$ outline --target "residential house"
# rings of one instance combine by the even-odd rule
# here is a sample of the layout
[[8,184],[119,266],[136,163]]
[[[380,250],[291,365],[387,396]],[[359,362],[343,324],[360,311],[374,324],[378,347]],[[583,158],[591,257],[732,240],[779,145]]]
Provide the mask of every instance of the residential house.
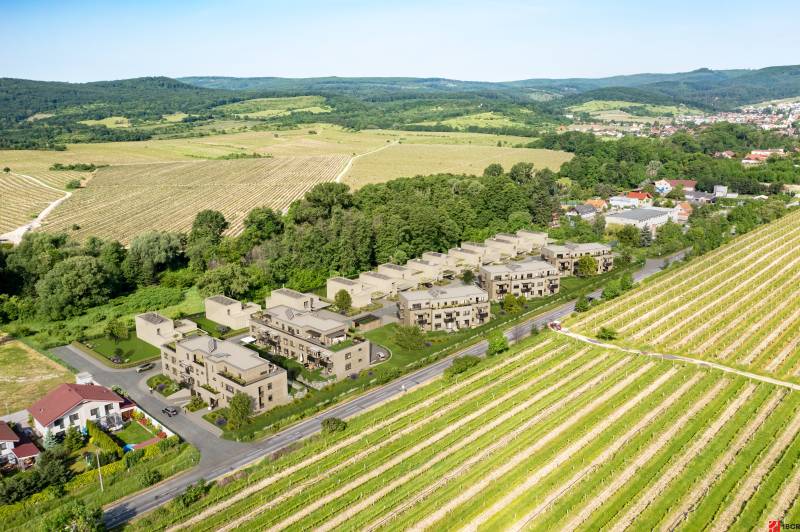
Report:
[[250,316],[254,313],[261,310],[261,306],[255,303],[243,303],[237,300],[221,295],[215,295],[205,299],[205,317],[212,321],[227,327],[232,330],[243,329],[249,327]]
[[713,156],[717,158],[731,159],[735,157],[735,152],[734,152],[730,150],[724,150],[726,151],[721,151],[715,152]]
[[493,263],[501,260],[502,256],[500,252],[497,248],[491,247],[484,243],[472,242],[462,242],[461,248],[473,251],[479,254],[481,258],[481,264]]
[[295,360],[311,370],[320,370],[324,376],[342,379],[358,373],[369,366],[371,345],[369,341],[348,334],[349,321],[333,319],[331,314],[318,311],[303,311],[282,305],[275,307],[271,307],[254,315],[251,321],[251,333],[259,344],[266,347],[275,354]]
[[326,285],[326,298],[332,301],[335,299],[337,293],[343,290],[349,294],[351,298],[352,306],[358,308],[368,306],[372,300],[371,294],[373,290],[372,286],[366,284],[359,280],[354,280],[341,277],[328,278]]
[[165,343],[172,342],[198,330],[197,323],[186,319],[179,319],[175,320],[169,319],[155,312],[149,312],[135,316],[135,320],[136,334],[138,338],[158,348]]
[[488,294],[490,301],[498,301],[503,299],[506,294],[528,298],[543,297],[557,293],[560,286],[559,271],[551,264],[541,260],[533,259],[503,264],[486,265],[480,268],[478,278],[479,284]]
[[597,243],[568,243],[564,245],[551,244],[542,248],[542,255],[543,259],[557,268],[558,272],[562,275],[573,275],[577,273],[578,263],[582,256],[591,256],[597,263],[597,273],[604,273],[610,271],[613,267],[613,256],[611,248],[605,244]]
[[398,281],[397,286],[399,291],[417,288],[419,281],[419,272],[411,268],[391,263],[386,263],[378,266],[377,272]]
[[684,192],[688,192],[696,190],[697,180],[692,180],[680,179],[678,180],[668,180],[667,182],[672,188],[676,188],[679,186],[683,187]]
[[697,191],[689,191],[684,193],[684,199],[692,204],[701,205],[713,203],[716,198],[715,194]]
[[608,209],[608,203],[605,199],[598,198],[587,199],[584,203],[587,205],[590,205],[595,208],[599,213]]
[[371,293],[373,298],[379,298],[389,296],[394,296],[403,289],[410,288],[409,282],[394,278],[378,272],[369,271],[360,274],[358,280],[365,285],[371,288]]
[[713,190],[713,194],[714,198],[724,198],[729,196],[729,191],[728,186],[722,185],[715,185]]
[[102,386],[90,384],[76,384],[64,383],[27,408],[33,419],[35,432],[43,436],[49,431],[56,435],[65,432],[71,425],[83,430],[88,420],[108,430],[114,430],[122,427],[124,419],[128,417],[136,405],[120,396],[110,389]]
[[455,248],[451,248],[448,252],[448,256],[454,260],[457,270],[461,272],[467,269],[477,269],[482,263],[482,256],[479,252],[461,247],[457,247]]
[[399,314],[401,323],[408,326],[415,325],[420,327],[423,331],[455,331],[468,328],[473,328],[489,321],[490,305],[488,295],[485,291],[473,285],[461,285],[459,286],[437,287],[426,290],[407,291],[400,294],[398,304]]
[[484,243],[488,248],[500,254],[500,259],[506,259],[513,258],[524,252],[520,248],[520,244],[519,240],[516,236],[505,233],[501,233],[493,237],[485,239]]
[[597,213],[597,209],[591,205],[585,204],[581,204],[571,207],[570,211],[567,214],[567,216],[577,216],[586,221],[590,221],[594,219]]
[[288,383],[286,370],[260,357],[258,353],[238,343],[226,340],[221,340],[205,335],[196,335],[161,347],[162,367],[163,373],[171,378],[188,386],[192,394],[200,397],[213,408],[228,406],[235,393],[243,393],[250,396],[254,413],[260,413],[289,402],[288,391]]
[[442,264],[435,263],[424,259],[412,259],[406,262],[406,267],[416,272],[416,275],[420,283],[434,283],[440,281],[444,278],[446,266]]
[[672,191],[673,187],[669,181],[665,180],[658,180],[654,182],[654,187],[656,192],[661,195],[665,195]]
[[624,209],[639,208],[639,200],[625,196],[611,196],[609,199],[609,203],[612,208],[619,209]]
[[16,444],[20,443],[20,438],[5,421],[0,421],[0,465],[9,462],[16,462],[13,451]]
[[631,191],[626,194],[626,198],[632,199],[637,201],[637,207],[641,207],[648,206],[652,205],[653,198],[651,194],[647,192],[635,191]]
[[678,223],[687,223],[693,211],[693,208],[690,202],[685,201],[683,202],[679,202],[677,206],[678,208],[677,219]]

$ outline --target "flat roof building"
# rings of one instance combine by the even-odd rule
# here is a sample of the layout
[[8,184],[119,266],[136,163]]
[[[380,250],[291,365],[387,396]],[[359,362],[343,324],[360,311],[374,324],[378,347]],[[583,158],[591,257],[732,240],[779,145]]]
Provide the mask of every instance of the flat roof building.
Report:
[[372,300],[371,295],[373,288],[365,284],[359,280],[348,279],[343,277],[334,277],[328,279],[326,285],[326,298],[332,301],[335,300],[336,295],[339,291],[343,290],[349,294],[351,298],[352,306],[358,308],[368,306]]
[[243,329],[249,327],[249,320],[251,315],[256,312],[261,310],[261,306],[255,303],[243,303],[235,299],[227,297],[223,295],[215,295],[205,299],[204,304],[206,318],[212,321],[234,330]]
[[486,265],[480,268],[478,278],[480,285],[488,294],[491,301],[500,301],[509,293],[517,297],[522,296],[528,298],[543,297],[557,293],[560,287],[560,280],[559,273],[556,267],[549,263],[541,260],[532,259],[523,261],[504,264]]
[[136,334],[138,338],[155,347],[160,347],[165,343],[171,342],[181,338],[194,331],[198,330],[197,324],[191,320],[185,319],[172,320],[156,312],[148,312],[135,316],[135,324]]
[[597,243],[570,243],[563,245],[549,244],[542,248],[542,256],[544,260],[556,267],[561,275],[574,275],[577,273],[578,261],[583,256],[589,256],[595,259],[597,263],[597,273],[604,273],[610,271],[613,267],[613,256],[611,248],[605,244]]
[[400,319],[403,324],[409,326],[416,325],[424,331],[455,331],[467,328],[474,328],[488,321],[490,314],[490,305],[488,295],[485,291],[474,285],[454,285],[456,286],[437,287],[426,290],[409,291],[400,294],[398,304]]
[[266,308],[270,308],[280,306],[285,306],[302,311],[307,311],[318,310],[330,306],[330,304],[323,301],[314,294],[304,293],[288,288],[281,288],[272,291],[266,299]]

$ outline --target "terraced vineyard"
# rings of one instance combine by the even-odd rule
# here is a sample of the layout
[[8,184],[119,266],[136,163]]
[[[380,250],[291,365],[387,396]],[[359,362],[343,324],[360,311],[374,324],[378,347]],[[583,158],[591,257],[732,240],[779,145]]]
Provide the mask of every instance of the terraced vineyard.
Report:
[[795,212],[779,220],[743,236],[702,258],[662,276],[621,298],[600,306],[583,316],[566,322],[576,332],[592,336],[603,326],[618,331],[621,342],[664,352],[705,358],[736,367],[800,382],[800,253],[800,212]]
[[42,229],[49,231],[66,231],[77,237],[95,236],[115,238],[127,243],[132,236],[150,230],[185,231],[189,229],[196,213],[204,209],[214,209],[222,212],[230,224],[228,234],[235,235],[242,231],[244,218],[252,208],[262,206],[283,209],[318,183],[334,180],[349,158],[345,155],[286,157],[241,160],[197,161],[120,165],[99,169],[86,188],[77,191],[48,217]]
[[64,193],[45,186],[23,176],[12,173],[0,173],[0,224],[0,234],[10,231],[31,221],[52,202],[64,196]]
[[253,468],[244,478],[230,479],[189,509],[173,504],[139,521],[134,528],[181,530],[519,530],[612,529],[724,528],[752,529],[777,516],[798,516],[800,425],[796,391],[700,368],[611,351],[550,333],[519,344],[510,354],[495,358],[460,376],[435,382],[350,421],[347,431],[312,441],[297,451]]

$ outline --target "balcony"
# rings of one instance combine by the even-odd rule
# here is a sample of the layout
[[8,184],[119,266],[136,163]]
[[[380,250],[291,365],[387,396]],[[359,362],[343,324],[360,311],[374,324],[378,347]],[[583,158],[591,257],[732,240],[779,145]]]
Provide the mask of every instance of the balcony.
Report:
[[240,386],[245,386],[247,382],[243,379],[227,372],[219,372],[216,374]]

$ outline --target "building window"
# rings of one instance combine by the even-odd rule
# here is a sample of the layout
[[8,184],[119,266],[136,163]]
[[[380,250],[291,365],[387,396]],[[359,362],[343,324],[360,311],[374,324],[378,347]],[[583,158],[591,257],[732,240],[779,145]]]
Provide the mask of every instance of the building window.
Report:
[[106,415],[110,414],[111,413],[113,408],[111,404],[109,404],[105,406],[105,411]]
[[267,389],[270,390],[272,389],[272,383],[268,383],[267,385]]
[[351,369],[351,363],[347,363],[345,366],[346,371]]
[[59,429],[63,428],[63,420],[61,417],[54,422],[54,426]]
[[351,353],[346,353],[345,355],[345,359],[350,359],[351,357]]
[[99,416],[99,412],[98,408],[95,408],[90,410],[90,416],[96,418],[100,417]]
[[77,425],[79,421],[79,414],[75,413],[76,414],[71,414],[69,417],[70,424],[73,425]]
[[0,450],[6,450],[7,448],[7,444],[4,442],[0,442]]
[[273,396],[271,395],[269,395],[268,398],[268,402],[271,402],[273,400]]

